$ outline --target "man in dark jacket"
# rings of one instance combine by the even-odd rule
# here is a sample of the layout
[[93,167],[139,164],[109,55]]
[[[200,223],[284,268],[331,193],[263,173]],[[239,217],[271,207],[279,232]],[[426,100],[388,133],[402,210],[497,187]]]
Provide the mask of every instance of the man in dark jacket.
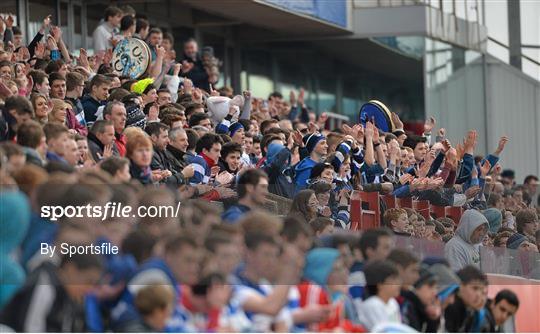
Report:
[[98,162],[102,160],[111,156],[120,156],[114,142],[115,138],[115,134],[114,125],[112,121],[106,120],[100,120],[95,122],[92,126],[88,135],[88,145],[94,161]]
[[183,128],[178,127],[170,130],[169,133],[169,143],[167,146],[167,151],[178,161],[179,165],[182,169],[187,166],[189,162],[185,160],[187,150],[189,145],[187,133]]
[[182,61],[182,67],[181,72],[190,79],[191,79],[195,87],[200,88],[210,93],[209,77],[206,70],[203,65],[201,57],[198,51],[198,45],[196,40],[190,37],[184,44],[184,58]]
[[167,175],[162,180],[162,182],[173,186],[186,184],[188,179],[193,176],[194,172],[193,168],[189,167],[183,167],[179,161],[166,149],[170,141],[168,133],[169,127],[162,123],[154,122],[148,124],[145,129],[149,136],[153,144],[154,151],[151,164],[152,171],[159,170]]
[[476,267],[469,265],[457,272],[457,276],[461,279],[461,284],[455,298],[455,302],[447,307],[444,314],[446,329],[449,332],[479,332],[486,331],[489,324],[487,319],[485,306],[487,298],[487,291],[488,281],[486,275]]
[[14,140],[18,126],[33,118],[34,112],[29,100],[21,96],[11,96],[5,100],[5,103],[0,116],[0,141],[9,140]]
[[97,284],[101,276],[102,266],[99,255],[90,254],[75,254],[71,256],[64,256],[59,268],[50,262],[46,262],[29,276],[25,284],[4,308],[0,318],[0,322],[17,332],[82,332],[87,331],[83,302],[85,295],[91,291]]
[[488,301],[486,307],[487,311],[487,318],[489,322],[490,327],[488,332],[504,332],[503,326],[509,318],[515,315],[519,307],[519,300],[517,296],[512,290],[505,289],[498,292],[494,299]]

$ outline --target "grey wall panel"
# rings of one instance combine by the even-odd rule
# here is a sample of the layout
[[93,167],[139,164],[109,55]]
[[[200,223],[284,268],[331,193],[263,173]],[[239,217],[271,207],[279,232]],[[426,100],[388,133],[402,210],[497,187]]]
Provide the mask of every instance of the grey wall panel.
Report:
[[[540,135],[538,131],[540,124],[539,115],[540,111],[539,98],[540,84],[530,79],[522,73],[506,65],[496,64],[488,64],[488,97],[490,107],[488,111],[488,121],[491,137],[495,141],[499,136],[506,134],[510,136],[510,141],[507,148],[501,157],[503,165],[516,170],[517,181],[521,182],[527,174],[540,174]],[[497,145],[493,142],[492,146]]]

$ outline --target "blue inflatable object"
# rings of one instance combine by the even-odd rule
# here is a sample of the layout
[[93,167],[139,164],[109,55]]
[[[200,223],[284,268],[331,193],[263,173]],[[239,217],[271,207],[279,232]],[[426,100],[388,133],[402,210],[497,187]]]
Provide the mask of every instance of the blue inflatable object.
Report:
[[371,100],[360,107],[359,117],[360,119],[359,121],[364,127],[368,121],[373,121],[376,126],[380,130],[384,132],[390,132],[394,131],[394,127],[393,123],[391,119],[391,114],[389,110],[382,102],[375,100]]

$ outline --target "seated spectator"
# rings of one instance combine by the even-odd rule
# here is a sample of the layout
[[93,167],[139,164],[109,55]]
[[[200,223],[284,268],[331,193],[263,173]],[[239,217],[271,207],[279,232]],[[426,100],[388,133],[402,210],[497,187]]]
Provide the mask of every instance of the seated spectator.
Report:
[[5,104],[1,110],[2,112],[0,119],[0,141],[13,140],[16,134],[18,127],[27,121],[33,118],[34,114],[32,106],[26,98],[19,96],[11,96],[5,100]]
[[160,332],[164,330],[167,322],[171,315],[174,309],[174,294],[171,287],[168,285],[162,284],[159,282],[155,282],[143,287],[136,293],[134,302],[137,310],[141,315],[142,319],[138,326],[129,327],[129,331],[125,328],[123,329],[131,332]]
[[306,224],[313,219],[315,219],[318,215],[317,208],[318,210],[319,203],[316,196],[314,190],[307,189],[299,192],[294,198],[289,212],[289,216],[294,216],[303,220]]
[[212,168],[217,165],[221,150],[221,140],[216,134],[206,134],[200,138],[197,142],[195,151],[198,155],[191,160],[191,162],[194,166],[195,172],[194,176],[190,180],[190,184],[206,184],[210,183],[212,174]]
[[219,160],[218,165],[220,167],[220,171],[226,171],[234,175],[237,175],[241,168],[241,163],[240,158],[242,153],[242,149],[241,145],[234,142],[229,142],[222,146]]
[[[83,307],[85,294],[96,288],[102,272],[102,264],[99,256],[91,254],[75,254],[71,256],[64,256],[59,266],[46,262],[29,276],[24,286],[11,300],[4,310],[0,322],[19,332],[45,332],[64,331],[79,332],[86,331],[88,325]],[[31,305],[39,305],[40,312],[35,307]],[[43,282],[50,282],[50,284],[43,284]]]
[[486,275],[482,273],[479,269],[474,266],[468,265],[457,272],[457,276],[460,278],[461,282],[459,289],[455,298],[455,302],[447,307],[444,314],[446,330],[453,333],[474,332],[481,332],[488,325],[485,318],[485,313],[483,310],[487,300],[487,291],[488,281]]
[[144,134],[138,134],[129,139],[126,148],[126,156],[130,161],[130,173],[132,178],[138,180],[144,185],[153,184],[156,177],[152,173],[151,166],[153,152],[151,140]]
[[491,326],[489,331],[494,333],[503,331],[503,327],[506,322],[516,314],[519,308],[519,300],[516,294],[510,290],[505,289],[500,291],[499,291],[493,300],[488,300],[486,307],[488,319]]
[[516,221],[516,226],[517,232],[525,236],[534,240],[536,232],[539,228],[539,223],[540,221],[537,214],[534,209],[523,209],[518,211],[515,217]]
[[401,323],[401,318],[399,306],[396,300],[400,293],[401,283],[401,279],[397,270],[392,262],[384,261],[374,261],[367,264],[364,270],[366,281],[366,286],[369,297],[360,306],[358,310],[358,314],[361,324],[371,331],[375,328],[376,325],[381,325],[385,323]]
[[324,217],[317,217],[319,218],[312,219],[308,224],[312,227],[316,237],[318,238],[331,235],[334,231],[334,223],[332,219]]
[[125,158],[115,157],[114,156],[103,160],[99,165],[101,169],[107,172],[112,176],[115,183],[129,182],[131,178],[130,169],[130,164],[129,160]]
[[263,206],[266,201],[266,197],[268,192],[268,180],[266,174],[256,169],[249,169],[239,176],[237,187],[238,195],[238,204],[229,207],[222,215],[222,219],[227,223],[237,223],[247,212]]
[[461,217],[459,224],[454,237],[445,245],[445,256],[448,260],[452,269],[454,270],[458,270],[468,265],[479,266],[480,257],[479,250],[479,246],[488,231],[488,221],[479,211],[473,210],[466,210]]
[[48,97],[40,93],[33,93],[30,98],[35,114],[35,120],[42,125],[46,124],[48,120],[48,116],[51,108],[50,103]]
[[407,233],[409,222],[407,216],[407,212],[403,209],[392,208],[385,211],[383,218],[384,223],[386,227],[390,228],[396,235],[409,236],[411,234]]
[[90,152],[94,161],[98,162],[106,158],[113,156],[119,156],[118,151],[114,142],[115,136],[114,125],[112,121],[100,120],[95,122],[92,126],[88,135],[88,144]]
[[114,101],[107,103],[103,111],[103,118],[112,122],[114,126],[115,133],[115,137],[114,142],[120,156],[125,156],[126,152],[126,148],[125,148],[127,140],[123,133],[126,124],[127,116],[126,108],[122,102]]

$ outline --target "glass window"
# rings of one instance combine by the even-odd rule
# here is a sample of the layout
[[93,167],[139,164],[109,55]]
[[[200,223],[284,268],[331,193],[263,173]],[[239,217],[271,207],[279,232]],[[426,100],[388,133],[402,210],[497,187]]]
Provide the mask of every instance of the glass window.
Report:
[[336,109],[336,99],[336,95],[326,91],[321,91],[321,89],[318,93],[318,107],[317,109],[319,113],[330,111],[335,111]]
[[[540,45],[540,2],[536,1],[521,1],[520,4],[521,28],[521,40],[522,44],[536,45]],[[532,59],[540,59],[538,57]]]
[[272,80],[268,77],[262,75],[250,74],[248,77],[249,87],[251,91],[253,96],[260,97],[266,97],[274,91],[274,84]]
[[486,24],[488,31],[489,37],[493,38],[505,45],[508,45],[509,41],[508,30],[508,14],[507,1],[490,1],[484,1],[485,5]]
[[508,48],[502,46],[492,41],[488,41],[487,50],[489,54],[493,56],[506,63],[509,63],[509,52]]

